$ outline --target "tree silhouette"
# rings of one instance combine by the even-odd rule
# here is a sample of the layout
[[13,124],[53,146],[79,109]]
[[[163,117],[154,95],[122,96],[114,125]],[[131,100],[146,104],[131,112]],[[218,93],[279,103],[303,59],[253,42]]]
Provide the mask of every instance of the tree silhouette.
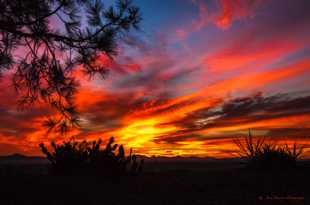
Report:
[[91,76],[98,74],[105,78],[108,69],[93,62],[100,55],[106,55],[112,59],[116,54],[116,48],[120,38],[133,28],[138,30],[138,25],[141,19],[139,9],[131,4],[131,0],[118,0],[115,5],[105,6],[101,0],[33,0],[29,1],[17,0],[0,0],[0,72],[7,70],[13,70],[13,82],[16,89],[21,95],[19,102],[22,105],[28,105],[40,100],[47,102],[61,114],[60,118],[48,120],[45,125],[62,133],[72,126],[78,125],[78,116],[74,103],[73,96],[79,86],[73,74],[76,69],[82,69],[87,75]]

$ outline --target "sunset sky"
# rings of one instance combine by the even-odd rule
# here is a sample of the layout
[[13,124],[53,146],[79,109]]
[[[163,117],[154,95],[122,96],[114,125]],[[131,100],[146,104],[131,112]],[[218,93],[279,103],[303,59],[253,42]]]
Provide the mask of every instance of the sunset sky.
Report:
[[97,78],[90,80],[77,72],[77,77],[81,85],[75,99],[81,116],[81,129],[73,131],[68,137],[53,133],[47,135],[41,123],[53,113],[48,105],[39,102],[29,109],[22,110],[17,105],[18,96],[13,89],[10,79],[3,77],[0,82],[0,155],[19,153],[30,155],[41,155],[37,145],[41,142],[61,141],[73,135],[78,139],[101,139],[106,140],[111,136],[115,137],[117,142],[123,143],[127,148],[132,147],[136,153],[148,155],[231,157],[234,149],[233,138],[247,135],[248,129],[252,130],[253,135],[270,137],[280,142],[310,144],[310,0],[168,0],[164,1],[152,0],[135,0],[134,3],[141,9],[143,20],[140,26],[140,31],[131,32],[129,36],[123,39],[118,49],[118,55],[113,62],[104,56],[97,59],[98,63],[105,65],[111,70],[106,79]]

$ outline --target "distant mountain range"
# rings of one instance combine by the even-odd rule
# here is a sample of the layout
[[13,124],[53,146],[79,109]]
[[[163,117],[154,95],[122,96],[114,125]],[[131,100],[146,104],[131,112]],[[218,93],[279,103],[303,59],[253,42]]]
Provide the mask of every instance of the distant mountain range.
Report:
[[[221,160],[219,161],[225,160],[223,161],[230,160],[238,161],[241,159],[235,158],[220,159],[209,157],[197,157],[193,156],[189,157],[177,156],[173,157],[159,156],[154,156],[150,157],[143,155],[137,155],[137,157],[143,159],[153,161],[153,160],[158,161],[217,161]],[[4,156],[0,156],[0,161],[7,160],[46,160],[46,158],[45,157],[35,156],[27,156],[22,154],[16,153],[13,154]]]
[[45,157],[35,156],[26,156],[21,154],[15,153],[15,154],[3,156],[0,156],[0,164],[16,164],[14,163],[21,164],[33,164],[33,163],[37,164],[46,163],[48,162],[46,158]]
[[4,156],[0,156],[0,160],[20,160],[31,159],[35,159],[40,160],[45,159],[44,157],[34,156],[28,156],[17,153],[15,153],[13,154]]

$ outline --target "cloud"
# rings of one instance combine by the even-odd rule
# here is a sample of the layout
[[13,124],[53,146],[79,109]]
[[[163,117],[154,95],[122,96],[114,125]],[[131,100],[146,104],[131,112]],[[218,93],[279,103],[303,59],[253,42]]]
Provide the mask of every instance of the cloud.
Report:
[[235,70],[256,69],[259,67],[263,67],[270,64],[278,61],[286,56],[306,47],[305,42],[306,41],[291,39],[288,37],[285,39],[278,37],[267,39],[258,39],[253,37],[253,33],[249,32],[240,37],[231,43],[231,45],[228,45],[221,49],[209,55],[204,59],[203,63],[205,64],[206,68],[213,72],[225,72]]
[[[142,96],[140,96],[136,93],[122,93],[118,94],[114,93],[97,94],[99,95],[98,99],[93,102],[91,98],[87,98],[92,102],[85,107],[81,107],[83,110],[82,118],[87,121],[87,126],[83,128],[84,131],[91,130],[96,130],[113,129],[118,128],[123,126],[122,119],[133,112],[140,109],[148,100]],[[86,97],[87,93],[84,93]],[[88,94],[89,96],[92,94]],[[80,98],[86,98],[82,97]]]
[[207,2],[203,0],[196,0],[191,2],[198,8],[198,17],[188,25],[184,28],[180,28],[176,30],[176,34],[178,38],[183,39],[187,38],[191,34],[200,31],[204,29],[209,25],[214,25],[221,29],[225,30],[229,28],[235,20],[236,21],[245,20],[249,18],[254,18],[256,9],[262,4],[263,0],[221,0],[211,1]]
[[[304,96],[293,97],[289,94],[280,94],[266,97],[259,93],[252,96],[232,99],[224,103],[217,107],[197,110],[189,114],[184,118],[177,122],[173,122],[174,124],[178,124],[186,133],[196,131],[204,130],[208,133],[208,129],[215,130],[220,130],[223,128],[231,128],[236,131],[241,130],[243,125],[245,125],[243,129],[247,129],[253,126],[259,129],[272,130],[277,123],[267,123],[271,120],[281,120],[286,118],[288,123],[283,127],[290,125],[292,128],[301,126],[305,126],[305,128],[310,128],[310,124],[302,120],[306,118],[310,119],[310,110],[309,106],[310,100],[310,95]],[[306,116],[300,120],[302,121],[297,120],[299,116]],[[279,121],[278,126],[283,126]],[[289,119],[295,119],[295,121],[289,121]],[[256,127],[255,124],[260,125]]]
[[268,131],[267,136],[271,136],[274,137],[290,139],[294,140],[294,138],[306,138],[304,139],[310,138],[310,128],[275,128],[273,129]]
[[125,63],[119,63],[113,59],[112,59],[106,55],[101,54],[96,60],[96,62],[97,64],[102,66],[110,70],[108,71],[115,72],[121,74],[126,74],[140,71],[141,69],[140,65],[136,63],[130,58],[124,58]]
[[226,29],[230,27],[233,21],[240,20],[253,17],[255,14],[255,10],[264,2],[261,0],[220,0],[219,2],[221,9],[220,14],[216,17],[215,22],[215,24],[219,27],[223,29]]

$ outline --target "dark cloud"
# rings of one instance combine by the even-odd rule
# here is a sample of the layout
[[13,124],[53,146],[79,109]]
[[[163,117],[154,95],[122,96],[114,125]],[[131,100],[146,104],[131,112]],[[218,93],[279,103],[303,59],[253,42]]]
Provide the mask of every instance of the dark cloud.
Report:
[[[198,140],[210,139],[210,136],[206,136],[193,134],[197,131],[206,130],[213,128],[217,128],[242,125],[247,123],[258,122],[264,120],[274,119],[293,116],[306,115],[310,114],[310,95],[279,94],[270,96],[265,96],[261,93],[250,96],[237,98],[226,101],[219,106],[211,108],[206,108],[195,111],[178,121],[170,122],[169,124],[177,125],[180,129],[172,136],[160,138],[158,141],[164,141],[170,143],[175,143],[178,141],[194,137]],[[294,137],[310,136],[310,129],[306,128],[291,128],[277,129],[260,127],[262,128],[257,128],[257,130],[267,131],[267,135],[277,137],[289,136]],[[226,134],[222,132],[222,137],[232,137],[236,135],[233,131]]]
[[303,138],[310,138],[310,128],[276,128],[269,130],[267,134],[268,136],[277,137],[295,137],[297,136]]
[[185,106],[195,102],[195,100],[191,99],[182,101],[177,103],[171,103],[172,99],[169,93],[162,93],[158,95],[152,97],[145,95],[138,95],[134,92],[126,92],[118,95],[114,93],[112,94],[107,94],[100,100],[90,106],[86,110],[82,112],[82,118],[86,118],[89,122],[86,127],[83,127],[84,132],[88,132],[94,128],[107,129],[116,129],[120,127],[124,126],[123,121],[124,118],[133,114],[138,118],[149,117],[149,116],[166,114],[172,111],[178,110]]
[[13,107],[0,107],[0,130],[1,134],[5,135],[6,136],[18,136],[22,137],[28,134],[32,133],[37,130],[37,127],[32,126],[30,122],[34,122],[35,119],[39,119],[45,117],[47,117],[51,113],[50,109],[44,108],[29,108],[21,110],[22,109],[16,109],[15,106],[11,106]]
[[170,92],[172,96],[175,92],[175,88],[180,85],[185,84],[186,80],[190,79],[193,74],[198,71],[198,68],[189,68],[185,69],[179,68],[176,70],[171,70],[175,65],[173,61],[169,59],[153,62],[145,68],[140,72],[133,73],[129,75],[124,76],[122,80],[113,82],[113,89],[125,89],[134,90],[141,89],[150,94],[159,94],[165,92]]
[[[102,126],[102,128],[111,129],[121,127],[122,123],[121,119],[128,114],[142,107],[149,99],[142,97],[138,97],[133,93],[127,93],[125,94],[123,93],[119,95],[116,94],[103,96],[102,99],[92,105],[92,106],[88,107],[86,111],[81,115],[89,121],[88,127],[89,125],[91,130],[91,127],[95,127]],[[86,132],[89,128],[86,127],[82,129]]]
[[290,94],[281,94],[265,97],[260,93],[255,95],[247,97],[233,99],[228,101],[221,106],[218,110],[205,110],[203,109],[193,113],[187,117],[194,119],[192,120],[195,122],[200,119],[201,120],[207,119],[211,117],[217,117],[212,123],[202,126],[201,128],[216,127],[235,125],[269,119],[275,119],[281,117],[287,117],[295,115],[306,114],[310,114],[310,96],[290,97]]
[[170,136],[161,136],[161,137],[154,140],[155,143],[159,143],[164,142],[170,144],[178,144],[180,142],[189,141],[187,142],[194,141],[204,141],[206,136],[192,133],[186,134],[182,133],[181,135],[177,135],[177,134]]
[[[158,95],[162,93],[170,93],[170,95],[176,94],[176,87],[177,87],[191,80],[194,75],[200,70],[197,66],[180,65],[180,62],[184,62],[187,56],[183,59],[181,59],[176,55],[177,53],[171,49],[170,41],[166,34],[153,34],[153,35],[145,37],[145,39],[140,36],[130,36],[123,39],[125,45],[130,47],[132,49],[124,49],[125,51],[118,58],[118,60],[126,62],[125,64],[137,64],[140,68],[138,72],[127,73],[121,76],[120,80],[113,81],[111,87],[114,90],[120,90],[139,91],[143,90],[146,95]],[[130,53],[126,53],[125,50],[130,50]]]

